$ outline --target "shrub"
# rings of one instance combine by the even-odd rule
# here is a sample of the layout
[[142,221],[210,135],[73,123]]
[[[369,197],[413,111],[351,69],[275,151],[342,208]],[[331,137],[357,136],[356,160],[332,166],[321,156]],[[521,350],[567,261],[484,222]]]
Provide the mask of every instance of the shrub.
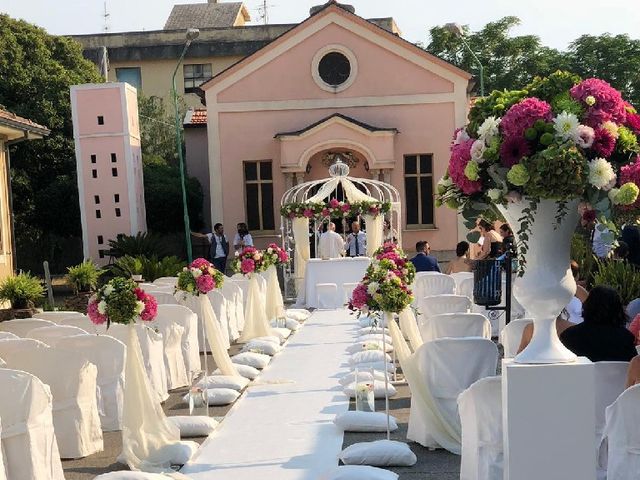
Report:
[[0,285],[0,300],[10,302],[13,309],[19,309],[32,308],[45,296],[45,290],[40,279],[28,273],[21,273],[17,276],[7,277]]
[[616,289],[621,297],[624,304],[626,305],[633,299],[640,297],[640,273],[635,266],[625,261],[613,259],[597,260],[597,269],[594,276],[594,285],[605,285]]
[[103,270],[101,269],[90,260],[86,260],[78,265],[66,268],[68,272],[65,278],[68,284],[72,286],[76,295],[80,292],[87,292],[96,288],[99,276],[103,273]]
[[113,254],[116,258],[127,256],[164,257],[168,253],[163,241],[162,237],[156,234],[145,232],[147,233],[138,232],[135,236],[131,236],[122,234],[118,235],[116,239],[109,240],[109,246]]
[[588,289],[593,285],[593,277],[597,267],[596,263],[597,259],[592,250],[588,237],[580,233],[575,233],[573,236],[571,246],[571,259],[578,263],[579,269],[578,280],[586,282],[585,283]]
[[145,281],[151,282],[158,278],[166,276],[176,276],[186,264],[178,258],[174,256],[165,257],[160,259],[155,256],[148,257],[140,256],[135,257],[129,256],[125,256],[117,259],[112,269],[114,275],[119,276],[129,277],[133,275],[142,275]]

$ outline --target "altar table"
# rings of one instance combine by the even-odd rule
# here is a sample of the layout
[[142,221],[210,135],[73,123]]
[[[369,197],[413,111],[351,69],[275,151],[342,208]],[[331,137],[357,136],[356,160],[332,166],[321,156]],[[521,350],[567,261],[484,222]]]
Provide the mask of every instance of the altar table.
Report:
[[344,294],[343,285],[347,283],[357,283],[361,281],[370,262],[370,257],[344,257],[346,258],[324,260],[320,259],[310,259],[307,264],[306,268],[304,285],[305,291],[305,303],[308,308],[318,308],[317,301],[316,285],[320,283],[335,283],[337,286],[337,292],[340,297]]

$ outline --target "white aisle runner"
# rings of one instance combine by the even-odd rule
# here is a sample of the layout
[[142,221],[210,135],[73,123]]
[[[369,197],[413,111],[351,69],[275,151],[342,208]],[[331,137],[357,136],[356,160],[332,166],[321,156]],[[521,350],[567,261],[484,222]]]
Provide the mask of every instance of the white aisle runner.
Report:
[[231,410],[217,429],[204,443],[190,464],[180,471],[195,480],[315,480],[324,472],[337,465],[337,455],[342,449],[343,434],[333,424],[334,415],[348,410],[348,402],[338,383],[339,377],[348,371],[348,354],[345,349],[353,343],[354,333],[358,325],[346,310],[315,311],[281,353],[276,356],[257,381],[263,383],[250,388]]

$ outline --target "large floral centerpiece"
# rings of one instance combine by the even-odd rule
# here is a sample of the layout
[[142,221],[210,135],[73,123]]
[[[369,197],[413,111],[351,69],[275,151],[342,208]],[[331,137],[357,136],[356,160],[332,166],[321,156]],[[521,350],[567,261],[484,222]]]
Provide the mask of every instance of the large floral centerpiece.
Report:
[[138,318],[148,322],[153,320],[157,314],[157,303],[155,298],[138,287],[134,281],[126,278],[115,277],[99,289],[90,297],[87,310],[88,316],[93,323],[99,325],[107,323],[107,329],[111,323],[129,324],[135,323]]
[[240,252],[236,252],[236,256],[232,262],[232,270],[236,273],[240,273],[246,276],[250,276],[254,273],[259,273],[264,271],[269,265],[265,260],[264,252],[251,246],[243,248]]
[[295,202],[284,204],[281,208],[281,215],[290,219],[297,218],[315,218],[319,219],[324,218],[353,218],[362,215],[369,215],[375,217],[382,214],[388,213],[391,209],[391,202],[385,201],[366,201],[350,202],[340,201],[334,198],[325,203],[315,202]]
[[394,242],[387,242],[375,251],[371,262],[362,280],[353,291],[349,304],[349,308],[364,313],[378,312],[399,313],[413,302],[413,295],[410,286],[415,278],[415,268],[401,249]]
[[263,261],[268,265],[278,266],[285,265],[289,262],[290,258],[286,251],[276,244],[271,242],[263,252]]
[[515,360],[526,363],[550,363],[571,361],[576,358],[559,341],[553,322],[575,293],[575,282],[568,268],[570,240],[580,213],[590,220],[596,218],[611,239],[616,229],[614,219],[617,214],[635,208],[640,184],[638,159],[640,126],[640,116],[621,94],[605,81],[593,78],[584,80],[567,72],[557,72],[546,78],[537,78],[522,90],[495,92],[476,101],[470,112],[468,126],[455,132],[447,174],[439,181],[437,203],[460,210],[469,228],[475,227],[475,220],[495,207],[514,227],[520,265],[519,277],[514,286],[514,295],[535,320],[534,336],[528,347]]
[[224,280],[224,276],[222,272],[218,271],[211,262],[203,258],[196,258],[189,266],[184,268],[178,275],[178,280],[176,286],[176,291],[188,293],[194,295],[207,294],[208,292],[217,288],[221,288]]

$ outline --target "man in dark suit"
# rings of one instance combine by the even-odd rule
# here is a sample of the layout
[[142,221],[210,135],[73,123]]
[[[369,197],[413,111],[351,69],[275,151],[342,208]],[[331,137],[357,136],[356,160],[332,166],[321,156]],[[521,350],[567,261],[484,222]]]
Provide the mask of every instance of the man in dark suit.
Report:
[[217,270],[218,270],[224,274],[226,270],[226,266],[229,249],[229,244],[224,233],[223,225],[220,222],[214,225],[214,231],[210,238],[211,243],[209,256],[211,261]]
[[416,250],[417,254],[410,260],[413,264],[417,272],[427,272],[432,271],[437,272],[441,271],[436,258],[430,254],[430,247],[427,241],[418,241],[416,244]]

